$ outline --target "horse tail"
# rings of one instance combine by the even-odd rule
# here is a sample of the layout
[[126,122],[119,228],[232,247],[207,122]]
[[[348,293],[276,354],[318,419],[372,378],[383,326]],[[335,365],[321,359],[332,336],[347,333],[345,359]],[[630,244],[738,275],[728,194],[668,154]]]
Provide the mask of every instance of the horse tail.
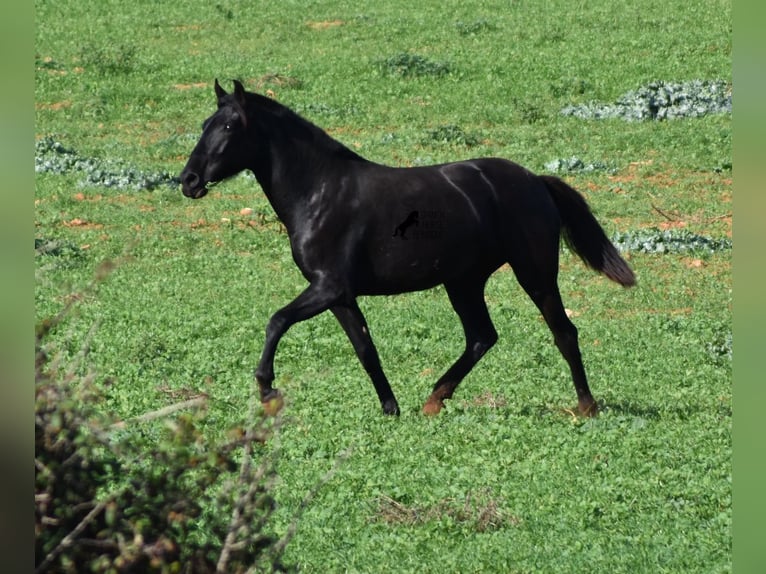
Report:
[[634,273],[627,263],[620,255],[616,248],[607,237],[603,229],[593,215],[583,196],[559,178],[542,174],[541,178],[545,184],[559,212],[562,223],[562,234],[568,246],[590,267],[602,273],[612,280],[626,287],[635,285],[636,281]]

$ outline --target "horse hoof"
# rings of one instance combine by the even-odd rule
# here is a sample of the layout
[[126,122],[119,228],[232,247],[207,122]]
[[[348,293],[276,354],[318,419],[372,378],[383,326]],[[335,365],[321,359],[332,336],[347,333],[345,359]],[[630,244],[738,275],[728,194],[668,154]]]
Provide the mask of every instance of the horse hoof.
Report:
[[284,406],[284,402],[283,398],[280,393],[276,392],[271,395],[265,400],[262,400],[262,404],[264,411],[267,416],[275,416],[281,411]]
[[424,405],[422,409],[422,414],[429,416],[435,416],[440,412],[444,405],[443,401],[441,399],[429,398]]
[[392,402],[387,402],[382,405],[382,409],[384,414],[390,416],[400,416],[400,410],[398,405],[395,400]]
[[581,415],[585,417],[595,417],[599,414],[599,409],[597,404],[592,398],[588,401],[583,401],[578,404],[578,409]]

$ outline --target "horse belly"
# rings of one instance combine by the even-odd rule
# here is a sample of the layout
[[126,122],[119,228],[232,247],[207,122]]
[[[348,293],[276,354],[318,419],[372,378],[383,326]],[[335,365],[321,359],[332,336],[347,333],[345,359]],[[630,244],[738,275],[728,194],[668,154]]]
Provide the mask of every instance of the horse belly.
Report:
[[475,237],[462,237],[451,234],[435,225],[431,227],[425,227],[403,237],[397,236],[391,237],[372,254],[364,266],[367,271],[360,279],[358,286],[359,294],[373,295],[401,293],[428,289],[471,273],[487,273],[498,267],[502,261],[485,242]]

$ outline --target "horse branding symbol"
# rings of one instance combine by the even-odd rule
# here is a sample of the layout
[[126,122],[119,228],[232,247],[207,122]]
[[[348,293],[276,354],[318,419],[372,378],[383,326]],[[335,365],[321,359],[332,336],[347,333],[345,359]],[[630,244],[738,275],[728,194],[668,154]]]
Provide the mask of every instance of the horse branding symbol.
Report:
[[406,233],[409,228],[413,226],[419,226],[419,212],[416,210],[410,213],[403,222],[396,226],[392,237],[400,236],[403,240],[407,240]]

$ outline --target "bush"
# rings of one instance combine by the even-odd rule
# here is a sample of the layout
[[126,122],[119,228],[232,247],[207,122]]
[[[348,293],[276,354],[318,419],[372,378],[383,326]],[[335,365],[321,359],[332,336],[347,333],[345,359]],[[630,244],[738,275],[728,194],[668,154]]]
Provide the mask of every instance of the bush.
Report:
[[[271,491],[276,475],[273,456],[255,452],[255,448],[272,436],[279,426],[279,419],[256,414],[254,405],[237,438],[223,444],[207,440],[197,428],[208,397],[202,396],[126,421],[111,420],[96,408],[110,382],[100,381],[95,373],[82,374],[89,347],[87,341],[74,359],[65,361],[48,340],[69,312],[69,306],[56,317],[45,320],[35,327],[35,572],[181,572],[190,573],[264,571],[286,571],[279,559],[291,534],[278,538],[268,532],[269,521],[276,507]],[[166,422],[159,430],[156,421]],[[205,532],[200,525],[203,516]]]

